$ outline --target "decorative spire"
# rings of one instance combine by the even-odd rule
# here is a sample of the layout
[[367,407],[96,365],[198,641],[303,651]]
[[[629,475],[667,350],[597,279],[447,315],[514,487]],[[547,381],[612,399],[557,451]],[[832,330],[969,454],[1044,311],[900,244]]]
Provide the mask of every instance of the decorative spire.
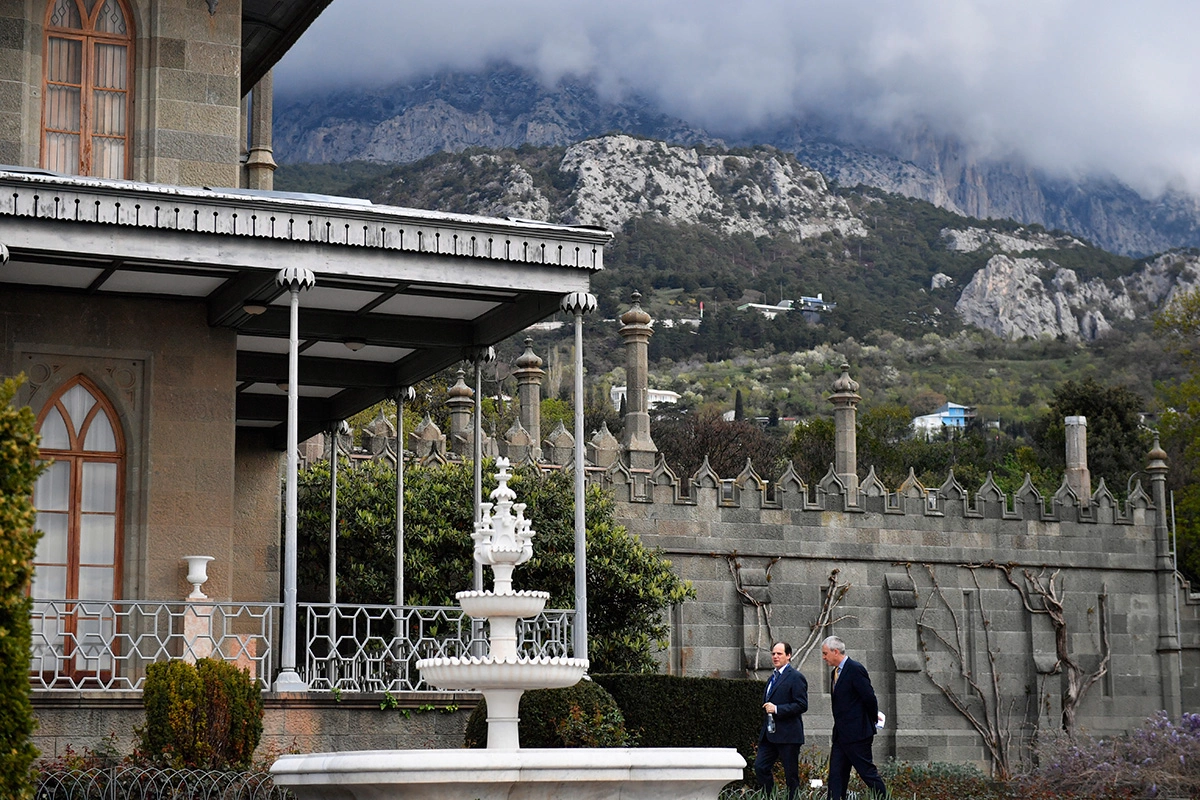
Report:
[[448,397],[452,399],[459,398],[465,398],[470,399],[474,394],[474,390],[469,387],[465,382],[465,372],[462,368],[457,371],[457,382],[447,390]]
[[527,336],[524,341],[526,348],[524,352],[517,358],[515,363],[518,368],[540,368],[544,361],[532,351],[533,338]]
[[651,316],[640,307],[640,302],[641,296],[640,292],[634,291],[631,296],[632,307],[621,316],[621,322],[626,325],[648,325],[651,321]]
[[832,386],[833,391],[838,394],[857,394],[860,384],[849,377],[849,364],[844,361],[840,366],[841,372],[840,377],[835,380]]

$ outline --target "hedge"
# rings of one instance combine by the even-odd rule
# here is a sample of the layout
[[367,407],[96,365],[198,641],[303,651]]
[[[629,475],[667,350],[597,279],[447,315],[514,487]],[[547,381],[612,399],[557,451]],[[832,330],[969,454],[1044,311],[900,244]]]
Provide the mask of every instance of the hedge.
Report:
[[0,796],[20,799],[33,796],[33,787],[30,766],[38,754],[30,738],[36,724],[30,699],[31,603],[27,593],[39,533],[35,531],[36,514],[31,499],[37,477],[44,468],[38,459],[36,421],[29,407],[17,409],[12,404],[23,377],[0,382]]
[[734,747],[747,760],[746,781],[754,782],[753,767],[758,737],[763,718],[761,707],[764,685],[757,680],[684,677],[665,675],[601,674],[592,676],[593,680],[609,691],[623,712],[627,728],[642,747]]
[[[518,726],[521,748],[606,747],[630,746],[635,743],[628,734],[622,713],[612,696],[601,686],[593,681],[582,680],[570,688],[530,690],[522,694],[518,712],[520,719]],[[482,701],[474,710],[468,720],[465,739],[467,747],[480,748],[487,745],[487,701]]]

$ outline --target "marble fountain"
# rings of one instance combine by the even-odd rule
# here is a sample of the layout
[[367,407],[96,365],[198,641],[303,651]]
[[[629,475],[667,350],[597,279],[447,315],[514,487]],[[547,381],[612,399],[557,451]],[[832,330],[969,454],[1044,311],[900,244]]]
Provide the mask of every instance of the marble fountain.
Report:
[[509,482],[508,460],[497,459],[497,484],[473,533],[476,560],[493,568],[494,591],[465,591],[455,595],[466,614],[489,624],[489,653],[483,657],[441,657],[417,661],[425,681],[442,689],[482,691],[487,703],[488,745],[486,749],[365,751],[281,756],[271,768],[275,784],[290,789],[298,800],[598,800],[716,800],[722,785],[742,779],[745,761],[734,748],[607,748],[521,749],[518,734],[519,697],[528,689],[569,687],[583,678],[589,662],[574,658],[522,656],[517,650],[516,621],[539,614],[550,596],[544,591],[512,591],[512,571],[531,557],[534,532]]

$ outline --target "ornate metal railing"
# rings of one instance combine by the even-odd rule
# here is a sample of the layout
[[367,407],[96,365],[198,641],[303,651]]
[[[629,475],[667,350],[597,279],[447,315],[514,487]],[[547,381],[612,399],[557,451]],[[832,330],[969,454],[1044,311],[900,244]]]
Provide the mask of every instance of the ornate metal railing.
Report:
[[[31,684],[34,689],[72,691],[88,689],[141,690],[149,664],[172,659],[220,658],[242,666],[269,686],[278,663],[280,604],[207,602],[38,600],[33,603]],[[313,692],[394,692],[432,690],[421,678],[415,662],[423,658],[486,654],[485,624],[470,619],[457,607],[411,607],[314,604],[300,604],[296,667]],[[519,646],[523,654],[534,656],[568,656],[572,653],[572,610],[547,610],[537,617],[518,623]]]
[[50,769],[37,773],[34,800],[286,800],[294,796],[286,788],[274,786],[270,774],[265,772],[235,772],[126,766],[80,770]]
[[[301,675],[312,691],[387,692],[433,690],[421,677],[415,663],[422,658],[480,655],[486,654],[485,626],[465,615],[459,607],[413,607],[306,604],[301,634],[308,647]],[[538,617],[518,622],[518,640],[521,653],[531,656],[569,656],[572,648],[572,610],[546,610]]]
[[183,658],[193,660],[206,657],[228,660],[250,670],[251,674],[268,682],[274,672],[274,635],[280,604],[247,603],[127,601],[38,600],[33,603],[31,681],[34,689],[61,690],[101,689],[110,690],[140,690],[148,666],[154,662]]

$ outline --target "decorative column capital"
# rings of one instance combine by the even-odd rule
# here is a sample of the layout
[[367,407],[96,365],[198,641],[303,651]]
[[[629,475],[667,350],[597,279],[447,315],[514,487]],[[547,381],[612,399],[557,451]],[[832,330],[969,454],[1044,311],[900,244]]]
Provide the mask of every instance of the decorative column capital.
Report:
[[598,305],[597,298],[592,294],[585,292],[573,292],[564,296],[560,302],[560,308],[565,312],[578,315],[587,314],[595,311]]
[[470,358],[476,365],[492,363],[497,359],[495,348],[491,346],[481,347],[476,348],[470,352]]
[[298,266],[281,268],[276,277],[277,284],[291,291],[296,291],[312,288],[315,284],[315,275],[309,268]]
[[1152,450],[1147,454],[1148,462],[1145,468],[1146,472],[1152,475],[1165,475],[1168,471],[1168,458],[1167,454],[1161,447],[1159,441],[1159,435],[1157,431],[1154,434],[1154,442]]
[[863,399],[858,394],[859,384],[849,377],[849,367],[848,363],[843,362],[841,366],[841,376],[834,381],[832,387],[834,394],[828,398],[835,406],[855,406]]
[[411,386],[400,386],[395,390],[394,397],[398,402],[411,402],[415,400],[416,396],[415,389]]

